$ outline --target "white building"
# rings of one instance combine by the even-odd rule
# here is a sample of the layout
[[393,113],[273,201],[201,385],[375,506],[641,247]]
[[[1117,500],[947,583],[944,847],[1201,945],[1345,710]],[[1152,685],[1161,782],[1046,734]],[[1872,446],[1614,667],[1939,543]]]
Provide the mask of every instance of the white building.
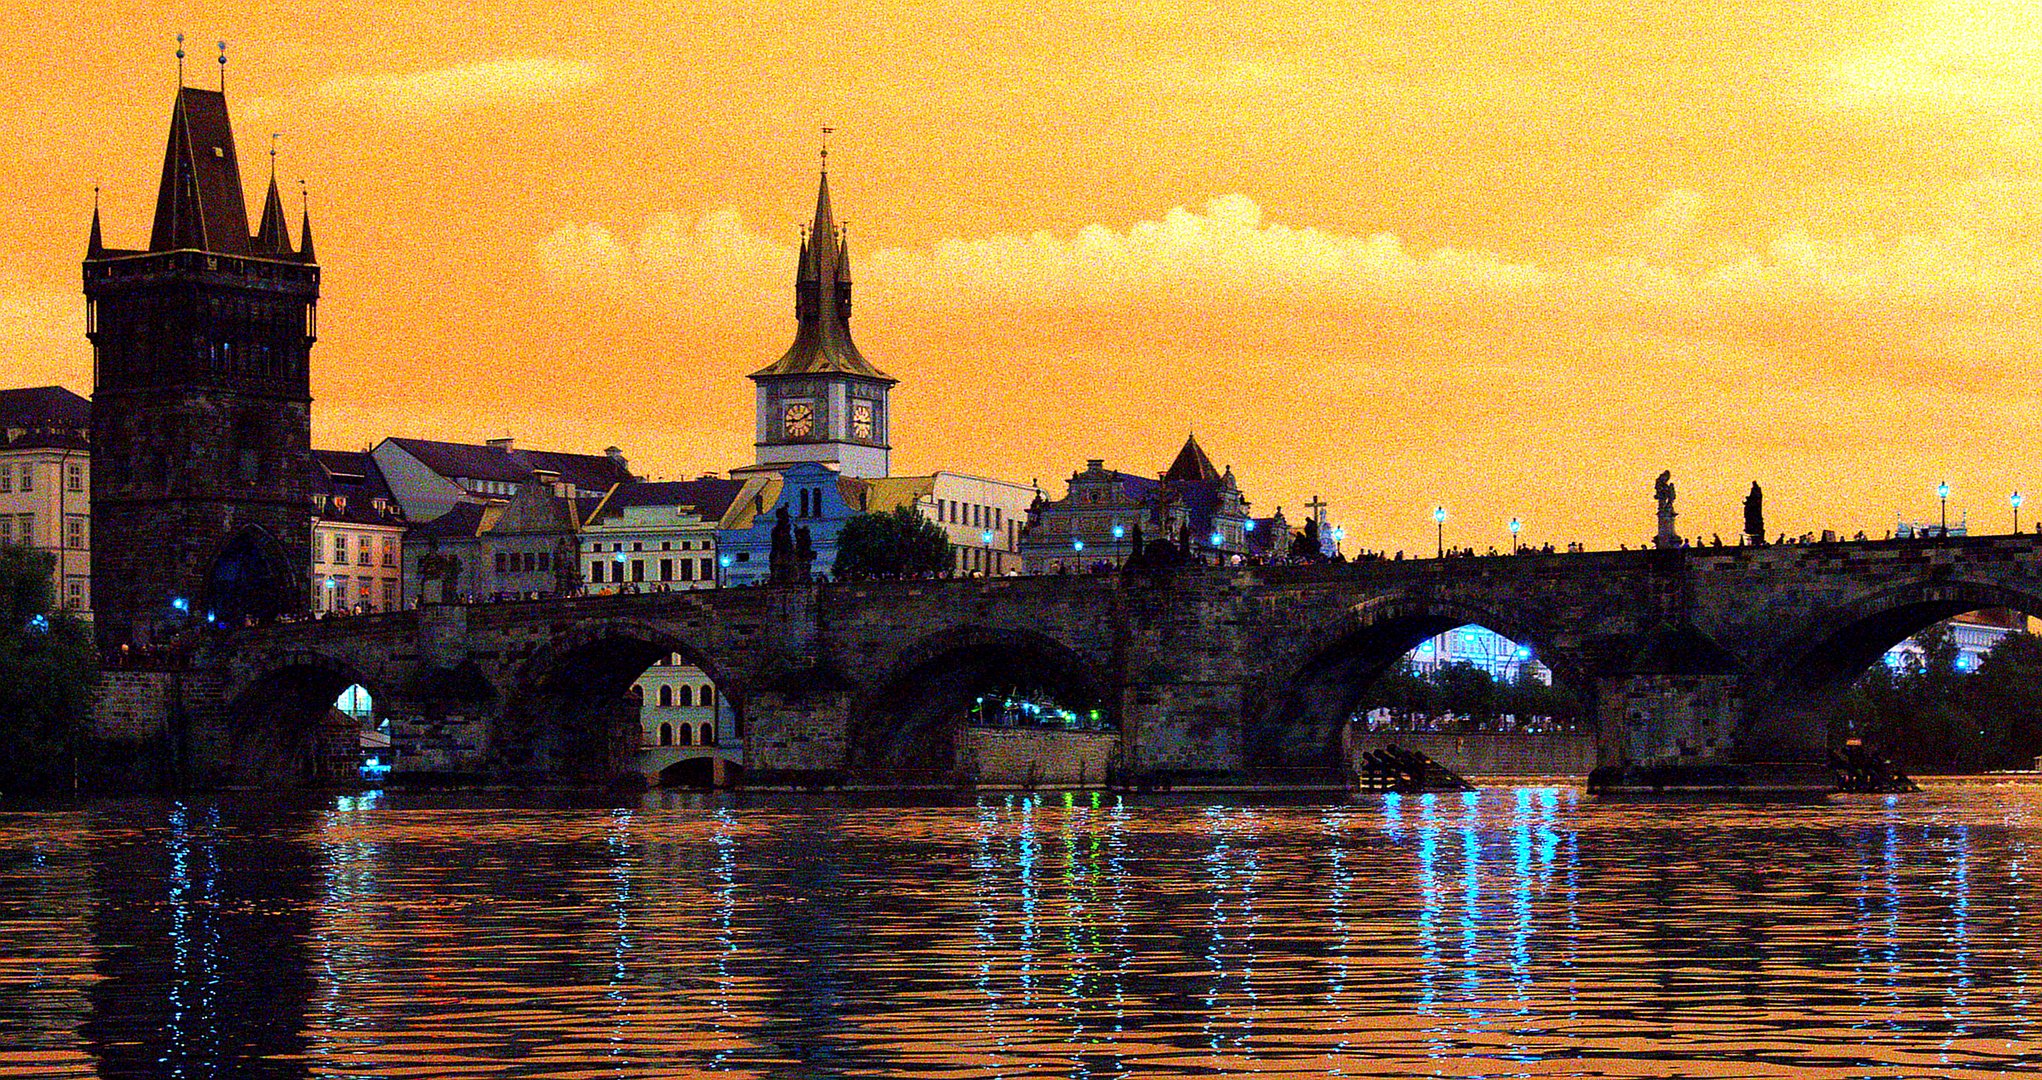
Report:
[[927,476],[879,478],[867,481],[865,510],[886,513],[898,506],[914,506],[928,519],[941,527],[952,544],[955,571],[995,576],[1021,572],[1020,537],[1037,490],[1028,485],[952,472],[938,472]]
[[0,543],[24,546],[48,552],[56,559],[53,585],[57,605],[90,616],[90,402],[61,386],[0,390]]

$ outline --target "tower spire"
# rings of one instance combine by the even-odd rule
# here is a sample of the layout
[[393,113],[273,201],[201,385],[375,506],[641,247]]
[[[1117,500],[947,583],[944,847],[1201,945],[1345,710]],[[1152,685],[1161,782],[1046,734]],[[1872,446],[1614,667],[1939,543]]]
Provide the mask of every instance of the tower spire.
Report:
[[185,52],[183,47],[184,35],[181,31],[175,35],[177,44],[175,54],[177,66],[179,89],[183,89],[185,85],[185,72],[184,68]]
[[276,177],[275,166],[279,134],[273,133],[271,137],[270,156],[270,174],[263,212],[254,241],[254,250],[260,254],[293,254]]
[[225,91],[225,76],[227,60],[226,49],[226,43],[223,39],[218,41],[219,89],[223,95]]
[[301,211],[302,215],[299,248],[297,254],[302,262],[316,262],[309,216],[309,203],[305,181],[301,178],[299,182],[301,190]]
[[104,254],[104,250],[100,213],[100,187],[95,184],[93,211],[88,242],[87,258],[96,258]]

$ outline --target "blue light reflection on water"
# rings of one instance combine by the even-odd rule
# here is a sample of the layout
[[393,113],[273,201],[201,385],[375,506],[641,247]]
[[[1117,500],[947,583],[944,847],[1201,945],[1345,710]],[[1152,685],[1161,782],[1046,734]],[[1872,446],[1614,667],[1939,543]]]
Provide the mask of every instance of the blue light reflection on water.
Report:
[[147,812],[0,814],[0,937],[25,970],[60,971],[63,951],[98,957],[100,991],[80,996],[49,978],[0,981],[0,1044],[36,1047],[33,1067],[0,1049],[0,1075],[682,1075],[1292,1075],[1996,1075],[2029,1071],[2038,1034],[2029,985],[2042,960],[2027,890],[2042,787],[1970,785],[1814,807],[1621,807],[1581,801],[1570,788],[1495,789],[1465,797],[1364,798],[1345,806],[1140,803],[1101,794],[996,796],[966,806],[897,808],[655,797],[628,807],[469,805],[398,794],[287,813],[190,801]]

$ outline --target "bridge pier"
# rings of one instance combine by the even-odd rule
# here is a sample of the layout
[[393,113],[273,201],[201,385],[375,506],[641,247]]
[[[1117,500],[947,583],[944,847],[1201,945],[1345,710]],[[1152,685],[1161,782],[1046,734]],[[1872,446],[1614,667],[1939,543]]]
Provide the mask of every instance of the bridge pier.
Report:
[[849,732],[853,697],[847,688],[818,685],[803,686],[784,683],[750,690],[737,702],[744,724],[744,749],[747,781],[760,784],[821,782],[831,778],[843,778],[852,761]]

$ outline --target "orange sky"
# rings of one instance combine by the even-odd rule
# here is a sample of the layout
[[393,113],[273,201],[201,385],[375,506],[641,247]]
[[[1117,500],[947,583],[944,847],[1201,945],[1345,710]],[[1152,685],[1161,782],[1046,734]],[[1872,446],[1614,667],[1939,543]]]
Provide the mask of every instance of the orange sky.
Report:
[[1448,0],[1366,6],[1307,3],[649,3],[78,4],[0,16],[9,235],[0,253],[0,385],[90,382],[77,278],[94,183],[102,184],[109,244],[144,244],[174,82],[170,34],[190,35],[192,83],[212,85],[214,39],[230,41],[229,98],[249,184],[262,182],[266,134],[282,132],[281,175],[308,179],[325,289],[314,367],[316,444],[355,447],[388,435],[519,440],[569,450],[622,445],[643,474],[685,476],[750,461],[752,370],[774,359],[792,334],[792,244],[812,200],[817,127],[833,123],[833,196],[852,233],[860,345],[895,377],[895,465],[1060,482],[1089,456],[1135,472],[1161,469],[1189,427],[1242,481],[1260,514],[1324,493],[1354,544],[1429,551],[1433,504],[1449,506],[1449,541],[1504,544],[1514,514],[1531,542],[1637,543],[1652,531],[1652,477],[1674,470],[1685,532],[1734,532],[1749,481],[1765,482],[1773,530],[1891,528],[1895,512],[1933,519],[1939,478],[1982,530],[2007,528],[2006,492],[2039,480],[2028,450],[2042,356],[2042,11],[2014,0],[1797,3]]

